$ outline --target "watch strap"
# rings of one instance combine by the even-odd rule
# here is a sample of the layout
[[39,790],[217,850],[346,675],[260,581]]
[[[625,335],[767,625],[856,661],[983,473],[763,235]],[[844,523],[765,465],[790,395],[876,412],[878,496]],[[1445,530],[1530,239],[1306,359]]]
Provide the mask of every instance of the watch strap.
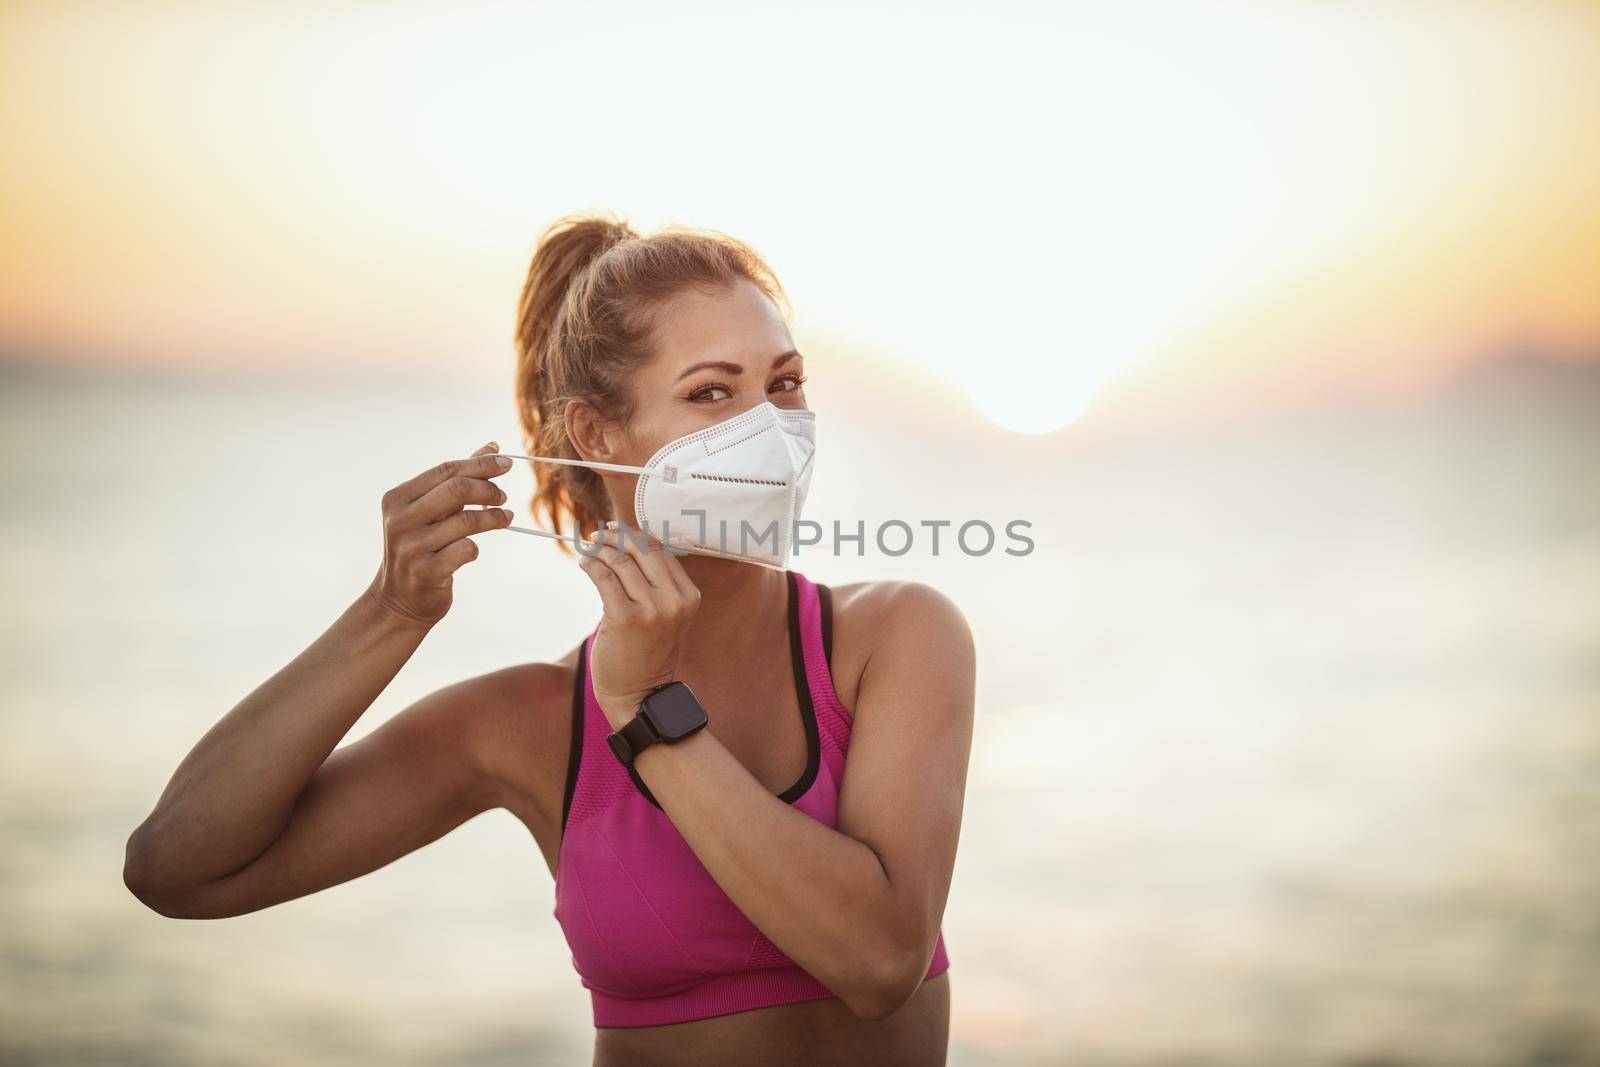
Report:
[[646,715],[639,713],[621,728],[608,737],[608,741],[619,760],[625,764],[629,764],[646,748],[660,740],[660,736],[654,729]]

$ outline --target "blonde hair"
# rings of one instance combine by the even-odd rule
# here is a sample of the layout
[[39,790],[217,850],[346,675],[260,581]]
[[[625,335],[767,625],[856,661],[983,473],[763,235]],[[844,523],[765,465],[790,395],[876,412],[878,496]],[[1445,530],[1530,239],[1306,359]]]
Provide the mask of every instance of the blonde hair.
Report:
[[[632,372],[651,358],[658,316],[674,295],[691,287],[714,291],[745,279],[754,283],[788,315],[787,297],[770,268],[750,246],[717,231],[670,226],[641,237],[624,220],[607,214],[579,214],[560,217],[540,235],[520,297],[515,337],[517,355],[516,396],[526,453],[580,459],[567,433],[564,413],[569,400],[586,401],[606,418],[625,423],[632,410],[628,382]],[[601,478],[591,469],[553,464],[534,464],[537,485],[531,500],[531,515],[542,515],[554,532],[584,535],[613,515]]]

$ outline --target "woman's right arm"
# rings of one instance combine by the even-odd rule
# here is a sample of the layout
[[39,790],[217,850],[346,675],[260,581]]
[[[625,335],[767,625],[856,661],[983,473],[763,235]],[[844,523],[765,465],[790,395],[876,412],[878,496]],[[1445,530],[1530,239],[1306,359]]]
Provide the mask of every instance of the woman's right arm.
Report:
[[383,498],[385,558],[371,584],[315,642],[241,701],[208,731],[181,762],[154,809],[129,839],[123,878],[144,903],[164,915],[199,918],[243,914],[355,877],[429,842],[497,802],[495,778],[483,765],[484,731],[494,729],[495,690],[506,686],[506,671],[446,687],[407,708],[357,743],[333,750],[449,609],[453,573],[478,554],[469,534],[506,526],[512,516],[504,508],[467,508],[468,504],[503,504],[506,495],[490,479],[508,468],[492,443],[465,459],[447,461],[388,491]]

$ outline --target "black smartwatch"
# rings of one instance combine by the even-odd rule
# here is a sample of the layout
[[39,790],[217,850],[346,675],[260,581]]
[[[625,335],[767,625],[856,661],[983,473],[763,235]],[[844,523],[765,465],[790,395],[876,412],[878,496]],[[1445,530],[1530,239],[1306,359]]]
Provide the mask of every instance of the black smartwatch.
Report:
[[708,721],[707,714],[689,687],[681,682],[673,682],[656,689],[646,696],[634,718],[618,730],[607,735],[607,743],[623,766],[629,766],[641,751],[658,742],[675,743],[705,727]]

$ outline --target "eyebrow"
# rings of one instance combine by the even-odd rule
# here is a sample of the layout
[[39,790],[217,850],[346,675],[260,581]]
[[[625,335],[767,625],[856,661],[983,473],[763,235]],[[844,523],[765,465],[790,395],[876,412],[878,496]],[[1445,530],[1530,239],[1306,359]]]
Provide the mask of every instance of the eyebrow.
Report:
[[[737,375],[742,373],[742,367],[738,364],[726,361],[703,361],[692,365],[681,372],[676,381],[680,381],[684,378],[700,370],[711,369],[719,370],[731,375]],[[775,369],[793,359],[801,358],[801,354],[794,348],[779,355],[773,359],[770,369]]]

